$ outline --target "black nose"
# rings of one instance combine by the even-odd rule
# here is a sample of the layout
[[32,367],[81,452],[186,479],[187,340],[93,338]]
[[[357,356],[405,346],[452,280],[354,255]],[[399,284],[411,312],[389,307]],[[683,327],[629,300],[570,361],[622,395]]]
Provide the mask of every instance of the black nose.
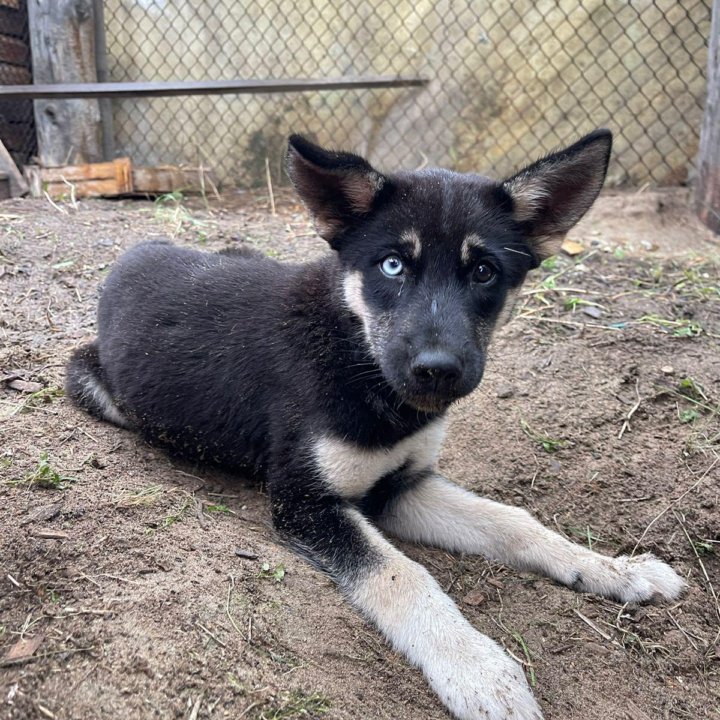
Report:
[[459,378],[461,373],[461,364],[459,358],[453,354],[440,350],[426,350],[420,352],[413,360],[411,366],[412,373],[420,380],[425,381],[443,381],[447,383],[453,382]]

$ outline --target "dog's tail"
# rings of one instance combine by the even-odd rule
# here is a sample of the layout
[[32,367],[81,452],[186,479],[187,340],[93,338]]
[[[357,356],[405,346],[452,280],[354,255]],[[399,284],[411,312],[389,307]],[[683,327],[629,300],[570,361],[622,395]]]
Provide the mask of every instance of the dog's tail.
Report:
[[80,407],[99,419],[105,420],[124,428],[131,428],[131,423],[118,408],[104,382],[102,368],[99,357],[97,341],[83,345],[76,350],[67,366],[65,389],[68,396]]

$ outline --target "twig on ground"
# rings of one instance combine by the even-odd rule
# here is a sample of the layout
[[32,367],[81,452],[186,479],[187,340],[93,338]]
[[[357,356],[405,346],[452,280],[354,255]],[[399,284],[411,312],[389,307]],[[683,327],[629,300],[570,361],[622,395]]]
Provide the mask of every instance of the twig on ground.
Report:
[[709,577],[705,566],[699,554],[696,546],[690,537],[681,515],[674,511],[673,513],[678,522],[690,545],[701,569],[703,575],[707,584],[708,590],[714,601],[715,611],[720,621],[720,602],[713,585]]
[[242,631],[236,622],[230,611],[230,605],[232,594],[235,588],[235,581],[234,576],[230,575],[230,585],[228,589],[226,604],[226,613],[232,625],[239,635],[244,636]]
[[197,720],[199,712],[204,696],[204,691],[201,691],[195,702],[189,715],[187,720]]
[[624,432],[630,428],[630,421],[635,412],[637,411],[641,404],[642,400],[639,393],[639,379],[636,379],[635,389],[637,398],[637,402],[633,406],[629,412],[624,420],[623,424],[618,436],[618,439],[622,439]]
[[647,526],[636,543],[630,555],[631,558],[635,553],[652,526],[666,513],[692,491],[700,485],[700,484],[720,460],[720,456],[717,456],[710,466],[703,473],[697,481],[696,481],[677,498],[669,503],[662,511],[655,516]]
[[271,176],[269,164],[269,158],[266,156],[265,161],[266,179],[269,196],[271,211],[271,215],[276,218],[276,209]]
[[573,609],[573,612],[589,627],[610,643],[622,649],[624,649],[621,643],[620,643],[607,633],[605,632],[596,624],[577,609]]
[[219,645],[224,648],[226,647],[226,644],[221,640],[206,627],[202,624],[196,620],[196,626],[202,630],[213,640]]

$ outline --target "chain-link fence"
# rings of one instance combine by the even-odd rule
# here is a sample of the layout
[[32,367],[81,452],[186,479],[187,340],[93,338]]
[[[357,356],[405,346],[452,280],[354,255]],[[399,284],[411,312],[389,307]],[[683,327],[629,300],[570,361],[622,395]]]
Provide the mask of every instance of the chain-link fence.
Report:
[[130,156],[135,164],[202,164],[227,186],[264,183],[267,159],[274,181],[282,181],[282,158],[287,134],[302,131],[324,144],[360,152],[386,171],[429,164],[500,175],[598,126],[609,126],[617,135],[609,182],[616,185],[677,184],[686,181],[694,166],[704,99],[711,0],[418,0],[344,0],[123,0],[104,0],[108,81],[208,80],[382,76],[427,78],[425,87],[319,91],[289,94],[198,96],[113,99],[114,154]]
[[[0,85],[14,85],[27,84],[32,82],[27,6],[26,0],[0,1]],[[29,162],[37,148],[32,100],[0,100],[0,139],[18,165],[23,165]]]
[[428,78],[430,84],[420,89],[357,90],[285,95],[162,98],[117,101],[114,114],[118,149],[143,162],[181,162],[210,164],[222,181],[247,184],[264,181],[266,156],[278,178],[285,137],[291,131],[308,133],[322,143],[363,152],[383,168],[412,167],[427,163],[499,175],[600,125],[612,127],[617,138],[610,181],[616,184],[675,184],[686,180],[697,149],[705,89],[706,48],[711,16],[711,0],[565,0],[421,1],[381,0],[361,1],[219,0],[105,0],[110,80],[205,79],[351,76],[369,74]]

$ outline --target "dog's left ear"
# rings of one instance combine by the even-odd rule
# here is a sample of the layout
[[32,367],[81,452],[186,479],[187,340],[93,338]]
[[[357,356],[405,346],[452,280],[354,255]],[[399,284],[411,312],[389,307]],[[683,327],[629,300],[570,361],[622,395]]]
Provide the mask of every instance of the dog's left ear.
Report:
[[567,148],[539,160],[503,182],[501,186],[511,198],[514,218],[526,229],[527,235],[539,261],[557,252],[564,236],[581,218],[596,199],[604,182],[611,151],[612,135],[608,129],[598,129]]
[[386,182],[386,178],[361,157],[350,153],[325,150],[299,135],[292,135],[289,139],[287,155],[287,172],[296,190],[312,214],[319,234],[333,245],[341,234],[370,211],[378,195]]

